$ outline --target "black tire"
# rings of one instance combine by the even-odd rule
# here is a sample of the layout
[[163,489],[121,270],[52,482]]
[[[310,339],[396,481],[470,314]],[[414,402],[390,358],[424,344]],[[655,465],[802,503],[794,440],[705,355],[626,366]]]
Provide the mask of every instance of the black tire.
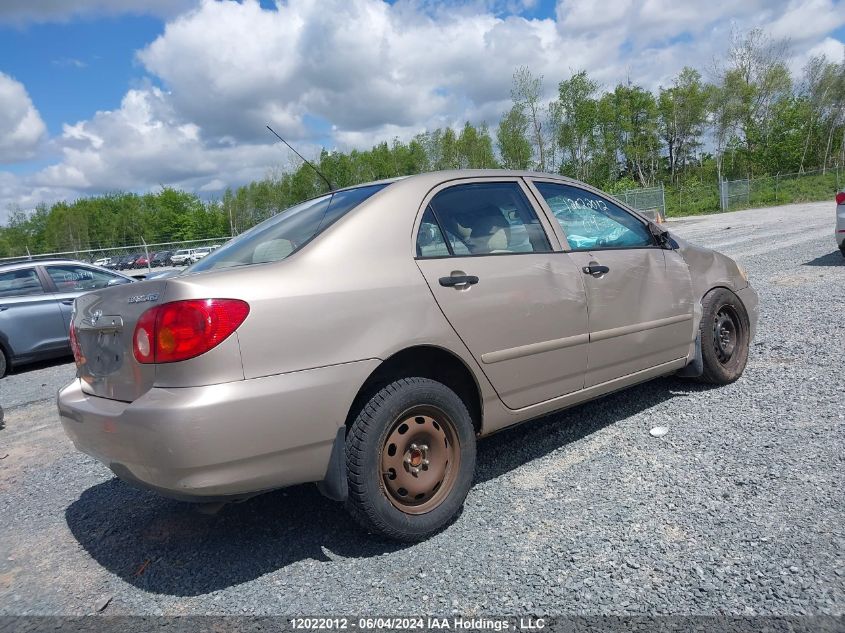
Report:
[[843,257],[845,257],[845,244],[844,242],[841,246],[840,244],[840,251]]
[[747,363],[750,339],[750,324],[746,309],[740,299],[732,292],[723,288],[717,288],[708,293],[702,301],[703,311],[700,327],[703,365],[703,373],[699,380],[707,383],[721,385],[732,383],[742,375]]
[[6,373],[9,368],[9,363],[4,349],[0,345],[0,379],[4,377]]
[[[365,530],[402,542],[414,542],[422,540],[441,530],[456,518],[471,486],[474,474],[476,454],[475,433],[471,417],[464,402],[448,387],[431,379],[412,377],[397,380],[380,389],[361,409],[347,434],[346,454],[349,495],[346,506],[350,513]],[[396,485],[397,474],[385,472],[385,460],[396,459],[387,455],[404,455],[400,477],[432,481],[442,476],[441,481],[416,497],[432,496],[415,507],[411,506],[414,501],[411,497],[402,498],[390,487]],[[419,421],[423,418],[443,435],[441,448],[423,446],[432,460],[431,467],[427,458],[423,463],[416,444],[410,444],[413,433],[423,433],[426,427]],[[419,474],[421,469],[412,470],[408,451],[412,448],[426,472]],[[399,433],[408,433],[407,446],[396,447],[389,443]],[[413,419],[419,426],[402,424]]]

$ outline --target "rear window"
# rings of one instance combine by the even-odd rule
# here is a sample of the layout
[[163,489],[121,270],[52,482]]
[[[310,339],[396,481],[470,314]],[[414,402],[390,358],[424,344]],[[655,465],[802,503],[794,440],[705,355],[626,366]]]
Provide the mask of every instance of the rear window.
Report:
[[385,183],[336,192],[307,201],[281,212],[231,240],[204,257],[185,271],[198,272],[252,264],[273,262],[282,260],[367,199],[389,184]]
[[35,270],[31,268],[8,271],[0,273],[0,297],[9,297],[39,294],[43,294],[43,288]]

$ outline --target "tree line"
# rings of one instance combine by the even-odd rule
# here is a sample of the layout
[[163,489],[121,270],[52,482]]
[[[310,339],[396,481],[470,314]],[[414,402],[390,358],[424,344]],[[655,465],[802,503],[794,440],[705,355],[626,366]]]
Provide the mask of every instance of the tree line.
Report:
[[[628,81],[607,90],[582,70],[558,84],[554,100],[544,99],[543,77],[522,66],[514,73],[511,94],[512,106],[492,131],[484,124],[426,131],[407,141],[382,142],[365,151],[323,151],[313,160],[335,187],[441,169],[482,168],[530,169],[567,175],[613,192],[663,183],[669,200],[683,200],[684,191],[693,196],[723,179],[754,178],[811,170],[842,169],[845,164],[845,61],[813,56],[797,78],[790,74],[787,44],[770,39],[761,29],[734,35],[724,59],[707,71],[686,67],[666,85],[652,91]],[[168,188],[144,194],[122,192],[39,206],[31,213],[11,208],[7,224],[0,228],[0,257],[114,246],[226,237],[240,232],[291,205],[326,191],[327,185],[308,165],[225,191],[220,199],[203,200],[195,194]],[[711,193],[680,212],[718,211],[717,198]],[[822,195],[818,189],[801,195]]]

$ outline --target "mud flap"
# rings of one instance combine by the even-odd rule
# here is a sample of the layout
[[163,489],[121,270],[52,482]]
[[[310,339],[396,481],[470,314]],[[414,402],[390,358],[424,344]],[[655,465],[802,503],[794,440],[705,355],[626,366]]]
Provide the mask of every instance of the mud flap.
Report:
[[703,372],[703,359],[701,345],[701,338],[699,333],[695,340],[695,350],[693,358],[691,362],[677,372],[677,375],[681,377],[689,377],[694,378],[702,376]]
[[316,483],[318,489],[323,496],[336,501],[345,501],[348,496],[348,489],[347,474],[345,452],[345,446],[346,426],[341,426],[338,430],[336,437],[334,441],[329,462],[324,480]]

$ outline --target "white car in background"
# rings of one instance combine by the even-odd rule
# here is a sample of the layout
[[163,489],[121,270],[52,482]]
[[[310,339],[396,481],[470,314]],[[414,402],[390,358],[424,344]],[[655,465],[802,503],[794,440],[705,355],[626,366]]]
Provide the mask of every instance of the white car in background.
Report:
[[191,263],[195,263],[213,251],[213,247],[203,247],[194,250],[192,254],[190,259]]
[[835,235],[838,246],[844,258],[845,256],[845,191],[840,191],[836,196],[836,201],[837,205],[836,212],[836,222]]
[[193,256],[196,249],[180,249],[175,252],[171,258],[171,261],[174,266],[178,266],[190,264],[194,262]]

